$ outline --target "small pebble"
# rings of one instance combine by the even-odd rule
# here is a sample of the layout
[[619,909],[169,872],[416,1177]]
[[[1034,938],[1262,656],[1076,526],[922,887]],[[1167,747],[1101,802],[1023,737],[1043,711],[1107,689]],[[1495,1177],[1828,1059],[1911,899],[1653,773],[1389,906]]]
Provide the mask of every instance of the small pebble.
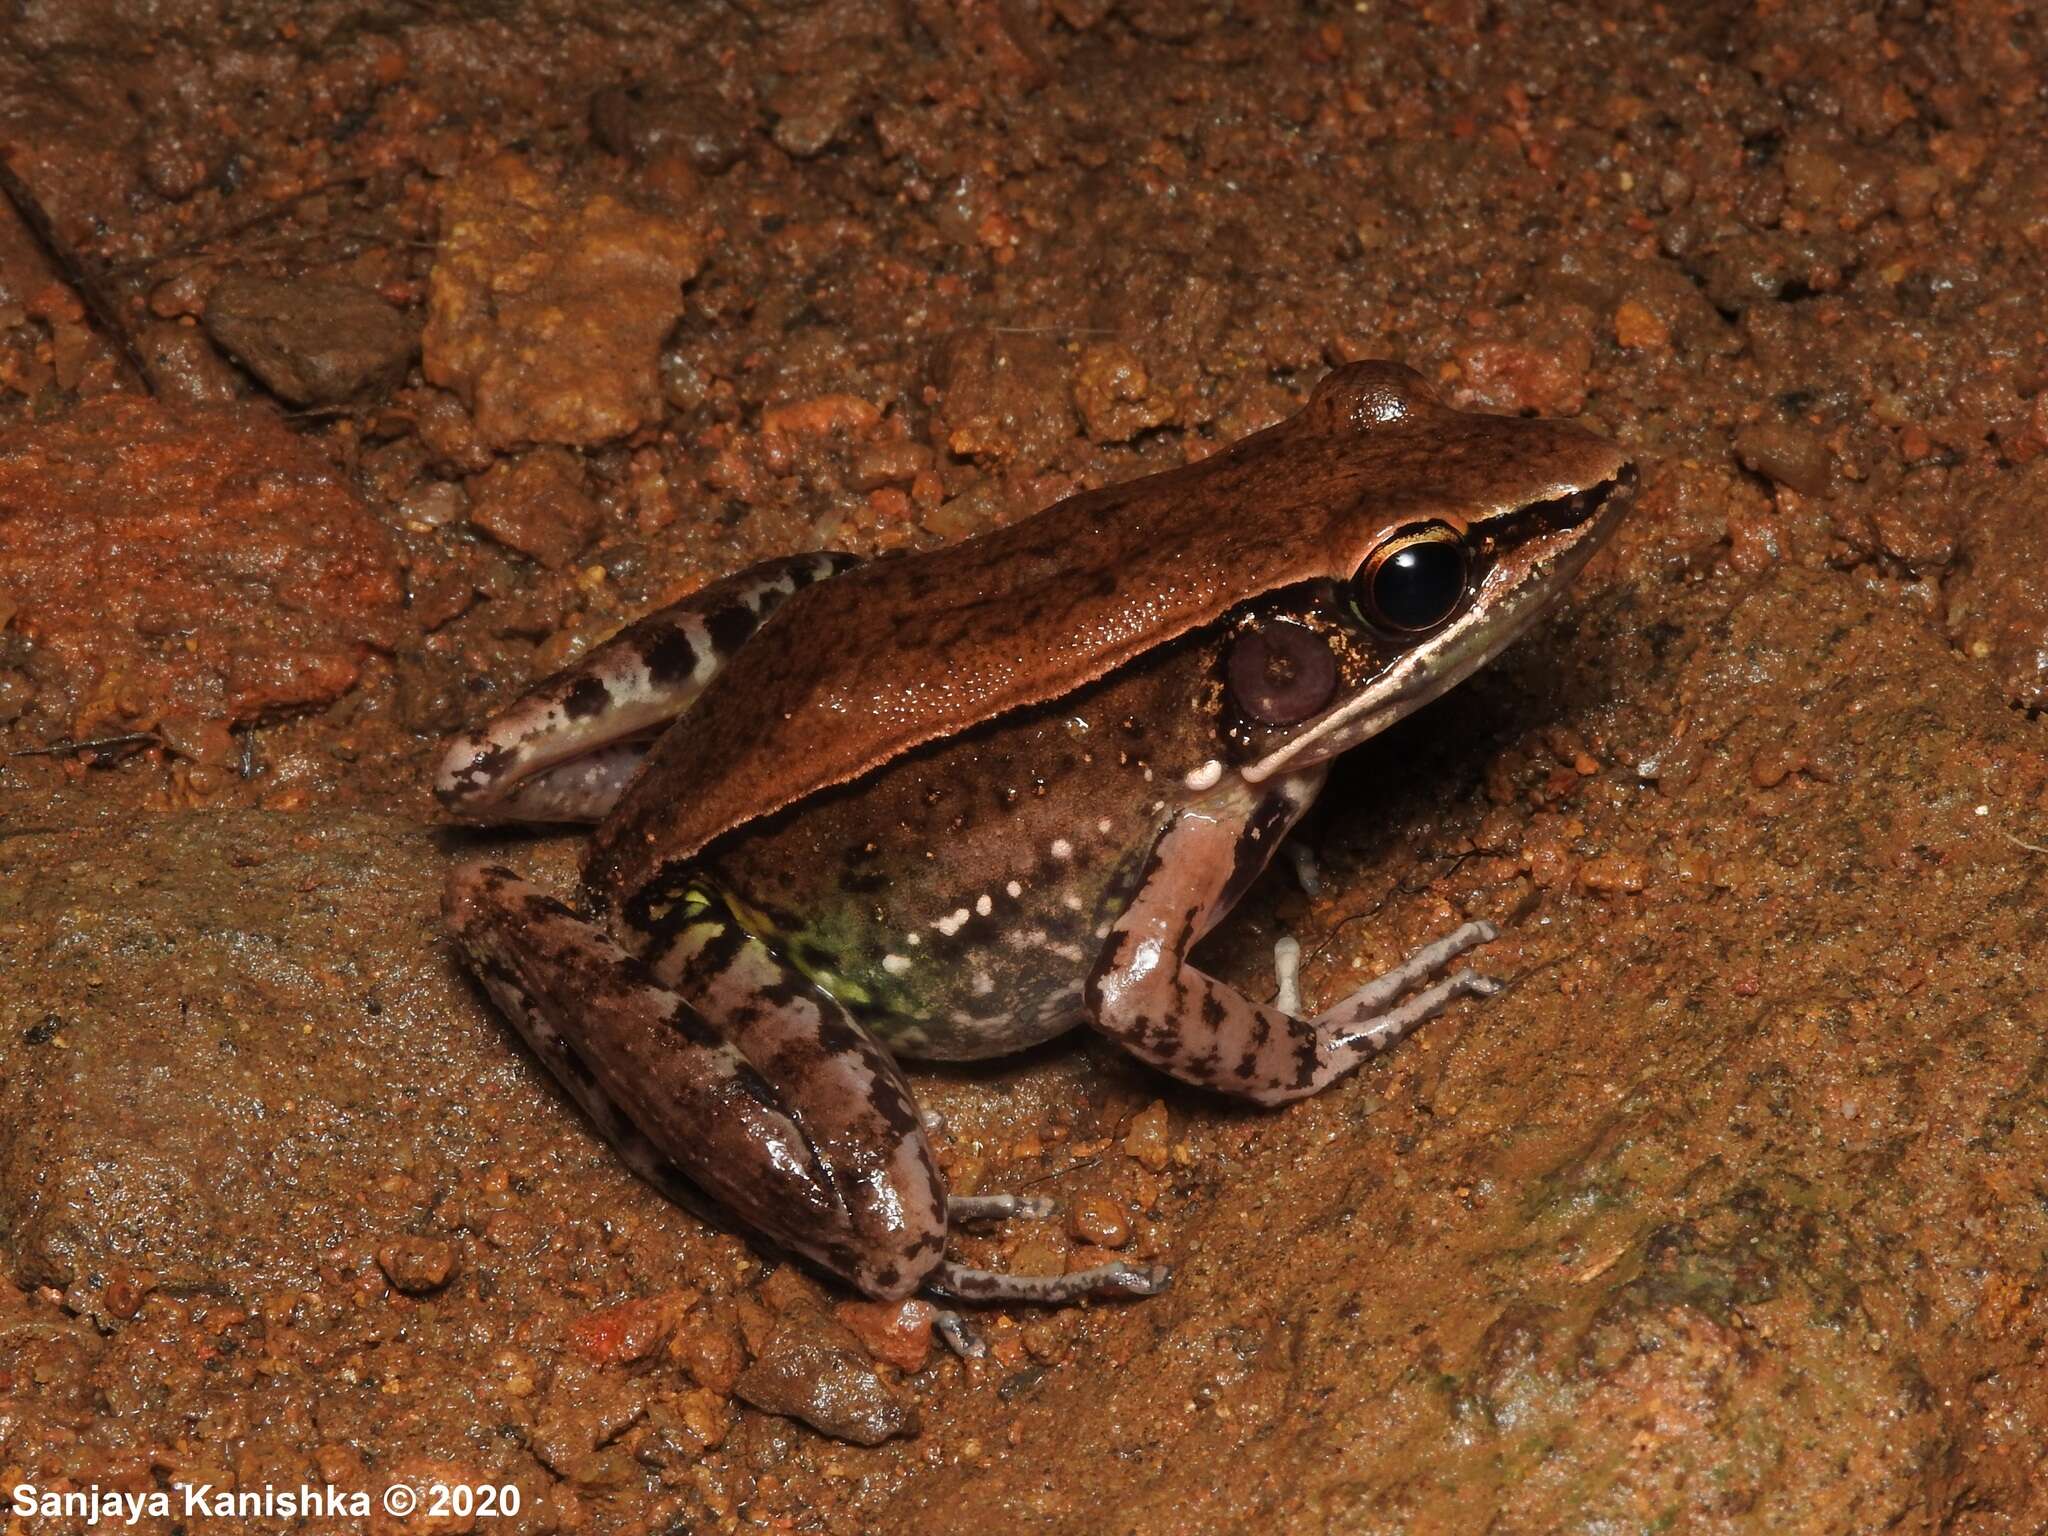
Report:
[[1813,432],[1787,423],[1758,422],[1744,428],[1735,435],[1734,450],[1743,466],[1806,496],[1820,496],[1828,490],[1831,477],[1831,458],[1827,447]]
[[655,1296],[632,1299],[599,1309],[571,1323],[568,1330],[570,1344],[598,1365],[624,1364],[644,1359],[662,1345],[674,1331],[682,1308],[682,1298],[674,1292]]
[[1069,1229],[1077,1239],[1105,1249],[1120,1249],[1130,1240],[1131,1228],[1126,1213],[1118,1202],[1106,1195],[1092,1194],[1077,1199],[1070,1213]]
[[705,1317],[695,1320],[678,1330],[670,1343],[669,1354],[700,1386],[723,1395],[730,1395],[747,1362],[746,1350],[736,1328],[721,1320]]
[[1168,1165],[1170,1154],[1168,1139],[1168,1116],[1163,1100],[1155,1100],[1131,1120],[1121,1144],[1126,1155],[1154,1172],[1162,1172]]
[[394,1288],[408,1295],[426,1294],[448,1283],[455,1269],[455,1249],[446,1239],[406,1236],[390,1240],[376,1250],[377,1264]]
[[834,1312],[854,1334],[872,1358],[911,1375],[924,1367],[930,1352],[935,1308],[928,1302],[913,1298],[900,1301],[848,1301],[839,1303]]

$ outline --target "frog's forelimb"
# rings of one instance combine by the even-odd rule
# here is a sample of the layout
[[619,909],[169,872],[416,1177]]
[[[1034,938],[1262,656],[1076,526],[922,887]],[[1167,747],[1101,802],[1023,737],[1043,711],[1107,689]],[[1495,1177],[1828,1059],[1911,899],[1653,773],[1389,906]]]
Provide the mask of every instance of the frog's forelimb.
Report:
[[1314,1018],[1301,1018],[1291,1009],[1256,1003],[1188,963],[1184,957],[1244,879],[1248,838],[1268,811],[1257,801],[1241,795],[1185,807],[1160,835],[1131,904],[1114,924],[1083,995],[1093,1024],[1134,1054],[1185,1081],[1264,1104],[1279,1104],[1316,1093],[1460,997],[1490,997],[1501,984],[1466,967],[1396,1003],[1396,999],[1499,932],[1490,922],[1470,922],[1429,945]]
[[452,738],[437,769],[433,791],[449,810],[467,819],[490,821],[596,823],[607,814],[640,768],[653,736],[684,712],[727,661],[789,597],[860,562],[851,554],[821,552],[766,561],[714,582],[626,627],[532,689],[482,727]]

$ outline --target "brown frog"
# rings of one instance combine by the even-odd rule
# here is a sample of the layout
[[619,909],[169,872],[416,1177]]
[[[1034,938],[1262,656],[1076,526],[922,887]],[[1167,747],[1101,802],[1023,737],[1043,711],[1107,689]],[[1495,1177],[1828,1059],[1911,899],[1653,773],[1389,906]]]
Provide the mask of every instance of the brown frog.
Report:
[[1632,475],[1621,449],[1574,424],[1456,412],[1405,367],[1361,362],[1326,376],[1299,414],[1197,464],[1070,498],[1025,521],[951,546],[864,563],[846,554],[804,554],[745,570],[635,624],[446,749],[435,791],[465,819],[597,823],[585,881],[601,925],[498,868],[465,865],[451,873],[446,918],[486,989],[630,1164],[663,1189],[703,1191],[765,1235],[879,1298],[929,1289],[960,1298],[1042,1302],[1159,1288],[1164,1270],[1120,1263],[1056,1277],[989,1273],[946,1257],[951,1223],[1045,1212],[1043,1201],[949,1197],[897,1057],[959,1060],[1015,1051],[1085,1022],[1175,1078],[1268,1105],[1317,1092],[1455,1000],[1497,990],[1458,958],[1496,936],[1492,924],[1470,921],[1313,1017],[1253,1001],[1189,964],[1188,952],[1245,891],[1321,788],[1329,760],[1428,702],[1485,663],[1551,603],[1622,516]]

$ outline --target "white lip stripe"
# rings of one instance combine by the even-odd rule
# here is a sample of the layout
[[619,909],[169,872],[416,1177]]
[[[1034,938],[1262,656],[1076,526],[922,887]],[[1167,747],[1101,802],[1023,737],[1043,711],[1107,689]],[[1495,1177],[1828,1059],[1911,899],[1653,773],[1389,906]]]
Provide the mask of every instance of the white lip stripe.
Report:
[[1498,567],[1466,615],[1401,658],[1378,683],[1341,705],[1307,731],[1239,770],[1244,781],[1255,784],[1294,766],[1314,751],[1317,762],[1368,738],[1449,690],[1511,643],[1537,619],[1603,543],[1629,503],[1627,497],[1613,493],[1601,511],[1569,531],[1577,535],[1558,550],[1549,568],[1528,576],[1514,590],[1493,591],[1495,576],[1505,580]]

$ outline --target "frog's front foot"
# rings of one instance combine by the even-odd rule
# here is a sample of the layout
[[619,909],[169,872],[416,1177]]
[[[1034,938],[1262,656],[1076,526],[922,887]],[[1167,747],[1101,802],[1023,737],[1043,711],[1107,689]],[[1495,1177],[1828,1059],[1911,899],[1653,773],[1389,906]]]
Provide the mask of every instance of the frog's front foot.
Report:
[[[1490,997],[1502,990],[1499,980],[1464,967],[1392,1009],[1391,1002],[1443,971],[1453,960],[1499,937],[1499,928],[1491,922],[1480,920],[1467,923],[1411,953],[1396,966],[1352,992],[1326,1013],[1333,1041],[1353,1041],[1381,1050],[1459,997]],[[1300,1011],[1300,944],[1291,937],[1282,937],[1274,946],[1276,985],[1274,1007],[1290,1015]]]
[[1414,951],[1396,966],[1362,986],[1334,1006],[1325,1017],[1335,1024],[1331,1042],[1341,1048],[1360,1044],[1374,1050],[1383,1049],[1460,997],[1486,998],[1500,993],[1503,982],[1465,966],[1394,1004],[1394,1000],[1444,971],[1451,962],[1500,936],[1498,927],[1487,920],[1471,921]]

